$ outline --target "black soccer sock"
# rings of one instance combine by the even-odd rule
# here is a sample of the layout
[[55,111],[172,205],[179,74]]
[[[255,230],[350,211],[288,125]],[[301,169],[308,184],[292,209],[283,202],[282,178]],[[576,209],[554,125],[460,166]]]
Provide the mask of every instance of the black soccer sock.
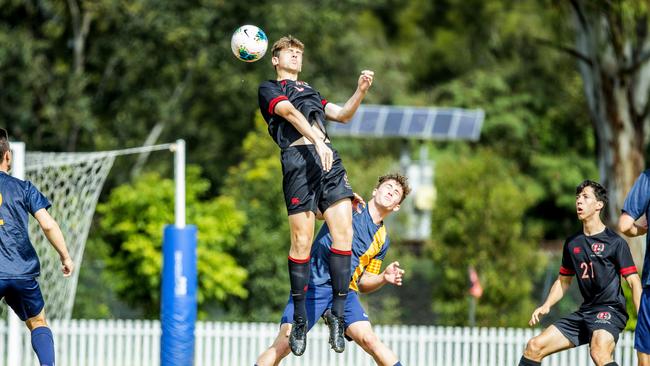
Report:
[[303,259],[295,259],[289,256],[288,259],[289,274],[291,287],[291,295],[294,305],[294,312],[293,317],[294,321],[303,322],[307,321],[306,302],[306,292],[308,287],[310,271],[309,267],[310,257]]
[[614,361],[611,362],[604,365],[605,366],[618,366],[618,364]]
[[519,366],[541,366],[541,362],[539,362],[528,359],[524,356],[522,356],[519,363]]
[[351,251],[346,251],[338,250],[334,248],[330,248],[329,267],[330,276],[332,281],[333,302],[332,303],[332,313],[338,317],[342,317],[344,314],[345,303],[351,278]]

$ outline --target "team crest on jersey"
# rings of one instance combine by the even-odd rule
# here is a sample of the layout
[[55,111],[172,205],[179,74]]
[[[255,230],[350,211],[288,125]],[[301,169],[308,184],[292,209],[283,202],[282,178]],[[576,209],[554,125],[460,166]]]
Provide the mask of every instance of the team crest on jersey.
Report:
[[605,323],[609,323],[610,318],[611,320],[611,316],[610,312],[604,311],[603,312],[599,312],[596,316],[597,320],[598,318],[597,322]]
[[602,243],[593,243],[591,246],[592,251],[596,254],[599,254],[603,252],[605,248],[605,245]]

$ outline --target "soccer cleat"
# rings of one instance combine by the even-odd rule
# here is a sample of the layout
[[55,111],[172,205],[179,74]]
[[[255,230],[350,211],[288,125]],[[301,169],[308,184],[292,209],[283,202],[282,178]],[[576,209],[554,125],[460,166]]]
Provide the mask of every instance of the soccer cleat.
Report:
[[307,322],[294,321],[291,330],[289,338],[289,342],[290,348],[293,354],[297,356],[301,356],[305,352],[307,340]]
[[344,327],[344,318],[335,316],[330,309],[327,309],[323,316],[325,322],[329,329],[330,334],[329,341],[331,347],[335,352],[340,353],[344,352],[345,348]]

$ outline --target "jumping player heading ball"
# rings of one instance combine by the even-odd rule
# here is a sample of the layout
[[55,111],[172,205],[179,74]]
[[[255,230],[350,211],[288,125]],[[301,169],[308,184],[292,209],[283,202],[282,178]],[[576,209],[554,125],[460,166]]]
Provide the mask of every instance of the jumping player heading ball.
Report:
[[333,241],[329,256],[329,265],[332,282],[333,301],[332,312],[338,321],[330,323],[330,343],[335,352],[343,352],[345,346],[344,335],[344,307],[351,275],[350,270],[352,234],[352,217],[351,200],[353,193],[341,160],[331,145],[324,123],[326,119],[345,123],[351,119],[373,82],[373,71],[361,71],[356,91],[342,107],[328,101],[306,82],[297,79],[302,67],[304,44],[293,36],[285,36],[273,44],[271,61],[276,71],[276,79],[262,82],[259,88],[259,104],[261,112],[267,123],[269,133],[280,148],[283,176],[283,189],[288,212],[291,240],[288,263],[294,309],[293,324],[289,341],[292,352],[297,355],[303,354],[306,346],[307,320],[305,305],[305,297],[309,276],[310,250],[314,234],[315,214],[320,210],[330,230]]

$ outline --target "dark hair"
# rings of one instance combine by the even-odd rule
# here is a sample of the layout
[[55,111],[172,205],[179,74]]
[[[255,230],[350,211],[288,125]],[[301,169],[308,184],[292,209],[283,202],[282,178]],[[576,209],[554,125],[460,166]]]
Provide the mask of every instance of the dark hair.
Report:
[[375,188],[377,188],[383,183],[389,180],[393,180],[397,182],[402,188],[403,193],[400,201],[400,205],[411,191],[411,187],[409,185],[407,177],[398,173],[391,173],[379,177],[378,182]]
[[10,151],[10,147],[8,138],[8,134],[6,130],[4,128],[0,128],[0,159],[4,158],[5,154],[9,151]]
[[604,206],[603,207],[607,205],[608,202],[607,189],[597,182],[590,180],[584,180],[581,184],[576,187],[576,196],[580,194],[586,187],[591,187],[597,200],[603,202]]

